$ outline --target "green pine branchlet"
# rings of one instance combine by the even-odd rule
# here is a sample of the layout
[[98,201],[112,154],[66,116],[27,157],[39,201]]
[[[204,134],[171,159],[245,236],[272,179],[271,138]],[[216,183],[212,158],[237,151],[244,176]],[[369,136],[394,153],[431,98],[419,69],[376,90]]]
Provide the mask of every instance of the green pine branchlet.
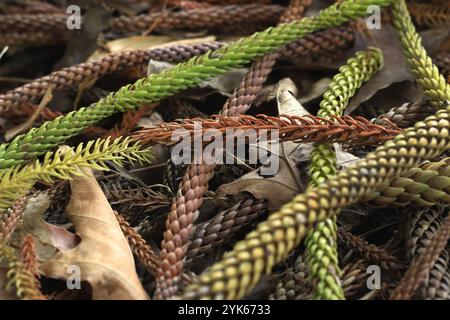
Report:
[[[337,240],[337,227],[335,217],[319,223],[308,235],[306,239],[306,260],[309,270],[309,279],[313,288],[313,295],[315,299],[334,300],[341,300],[345,298],[340,279],[340,270],[338,261]],[[350,99],[362,85],[366,81],[370,79],[383,65],[383,59],[382,52],[376,48],[370,48],[366,51],[358,52],[339,69],[339,73],[335,75],[327,90],[324,94],[317,115],[323,117],[342,116]],[[310,187],[317,187],[332,175],[336,174],[336,156],[333,146],[326,144],[316,144],[311,154],[311,166],[309,172],[311,180]]]
[[22,262],[17,256],[14,249],[11,247],[4,241],[0,239],[0,268],[6,268],[6,284],[4,289],[7,291],[14,292],[19,299],[34,300],[44,300],[45,298],[40,290],[40,284],[33,274],[30,273]]
[[425,48],[423,47],[421,37],[416,31],[404,0],[395,0],[393,7],[393,22],[403,47],[409,66],[417,81],[431,101],[432,105],[438,108],[444,108],[450,100],[450,86],[444,77],[440,74],[437,66],[432,61],[431,57],[427,55]]
[[333,77],[332,81],[329,85],[328,89],[324,94],[318,110],[317,116],[323,117],[342,116],[350,100],[355,94],[357,90],[361,87],[363,83],[369,80],[376,72],[382,68],[383,64],[383,56],[381,50],[377,48],[371,47],[364,51],[356,52],[354,57],[349,58],[345,65],[341,66],[338,73]]

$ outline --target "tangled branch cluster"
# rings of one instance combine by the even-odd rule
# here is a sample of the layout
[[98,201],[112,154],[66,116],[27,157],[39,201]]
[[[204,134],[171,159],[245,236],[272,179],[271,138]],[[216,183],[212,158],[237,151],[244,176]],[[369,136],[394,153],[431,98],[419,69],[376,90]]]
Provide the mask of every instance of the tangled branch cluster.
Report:
[[[437,9],[434,4],[408,4],[403,0],[342,0],[321,11],[316,17],[302,17],[311,0],[293,0],[288,8],[270,4],[235,5],[241,1],[230,0],[223,7],[212,1],[174,1],[168,3],[183,10],[163,11],[135,17],[121,16],[110,19],[108,28],[116,33],[177,30],[219,29],[226,32],[251,32],[276,23],[281,24],[235,42],[226,43],[218,42],[122,52],[60,70],[0,95],[0,113],[6,116],[16,113],[31,114],[38,109],[33,104],[52,86],[57,89],[74,88],[81,83],[132,67],[142,68],[150,59],[178,63],[174,67],[155,73],[123,87],[90,106],[64,114],[44,108],[41,116],[49,121],[0,146],[0,267],[6,268],[7,289],[21,299],[46,299],[40,290],[36,251],[33,238],[25,237],[20,259],[9,242],[25,207],[26,197],[37,181],[48,184],[86,174],[86,169],[110,170],[111,165],[123,166],[124,162],[151,162],[151,152],[141,145],[173,145],[175,133],[192,140],[211,129],[224,140],[244,136],[247,130],[254,130],[259,138],[271,130],[277,130],[281,142],[292,141],[299,144],[314,143],[310,158],[308,187],[267,217],[267,199],[258,199],[252,194],[238,193],[235,197],[213,198],[214,206],[221,206],[219,212],[196,221],[206,197],[214,193],[207,191],[217,169],[216,165],[203,163],[187,166],[184,175],[171,177],[170,195],[128,187],[111,188],[106,192],[110,201],[128,208],[147,206],[146,216],[173,203],[158,240],[162,238],[160,250],[116,211],[116,219],[134,254],[154,279],[154,298],[223,299],[245,298],[262,279],[283,262],[292,263],[278,279],[271,298],[288,298],[343,299],[357,295],[363,289],[363,273],[368,263],[375,263],[388,272],[396,288],[383,287],[383,293],[393,299],[410,299],[416,294],[424,298],[448,298],[450,282],[449,261],[447,246],[450,235],[450,218],[442,208],[450,203],[450,158],[442,156],[450,144],[450,85],[440,69],[448,73],[448,55],[438,55],[435,65],[427,53],[413,23],[423,27],[448,25],[449,7]],[[339,70],[325,90],[316,116],[279,115],[246,115],[279,59],[315,54],[332,59],[352,44],[355,38],[354,30],[342,24],[365,16],[369,5],[392,6],[392,20],[404,50],[411,71],[430,102],[405,104],[371,120],[361,117],[344,116],[344,110],[359,88],[383,67],[382,51],[373,47],[355,53]],[[145,112],[133,114],[144,105],[150,113],[156,103],[250,62],[249,70],[223,107],[220,115],[163,123],[131,133],[131,138],[103,139],[80,144],[75,148],[55,148],[116,113],[126,111],[124,128],[111,131],[105,129],[101,134],[120,136],[131,132]],[[336,217],[343,210],[362,203],[377,207],[417,205],[407,216],[403,234],[388,243],[376,245],[340,226]],[[67,31],[62,28],[66,16],[53,7],[36,5],[27,12],[5,14],[0,17],[0,36],[14,28],[11,38],[2,41],[14,45],[29,41],[38,45],[52,40],[67,41]],[[199,262],[249,226],[253,229],[208,269],[200,271],[198,276],[190,273]],[[362,147],[372,151],[348,167],[338,171],[336,152],[331,143]],[[407,256],[401,258],[395,253],[395,240],[406,243]],[[339,250],[340,245],[350,248],[353,260],[347,263]]]

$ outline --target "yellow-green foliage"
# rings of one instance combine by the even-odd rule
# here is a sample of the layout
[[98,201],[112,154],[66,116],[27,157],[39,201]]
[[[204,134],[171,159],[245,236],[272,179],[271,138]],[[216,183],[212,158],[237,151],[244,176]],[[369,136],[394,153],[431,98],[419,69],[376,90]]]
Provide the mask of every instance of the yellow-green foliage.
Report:
[[118,165],[122,165],[124,161],[133,162],[137,162],[150,161],[151,157],[150,153],[148,149],[142,149],[140,145],[128,139],[119,138],[112,141],[109,139],[99,139],[95,141],[89,141],[86,145],[82,144],[78,145],[74,150],[68,147],[59,149],[54,152],[48,152],[42,161],[37,160],[33,164],[11,168],[0,172],[0,214],[10,207],[15,200],[26,194],[36,181],[41,180],[45,182],[52,183],[56,179],[68,180],[73,176],[80,176],[86,174],[84,170],[80,170],[80,168],[90,168],[98,170],[109,170],[105,162],[110,161]]
[[45,299],[45,298],[40,291],[39,287],[40,287],[38,280],[30,273],[16,255],[13,248],[7,245],[4,241],[0,241],[0,267],[7,268],[6,278],[7,276],[7,282],[5,288],[0,288],[1,290],[5,289],[9,291],[15,292],[16,296],[21,299]]

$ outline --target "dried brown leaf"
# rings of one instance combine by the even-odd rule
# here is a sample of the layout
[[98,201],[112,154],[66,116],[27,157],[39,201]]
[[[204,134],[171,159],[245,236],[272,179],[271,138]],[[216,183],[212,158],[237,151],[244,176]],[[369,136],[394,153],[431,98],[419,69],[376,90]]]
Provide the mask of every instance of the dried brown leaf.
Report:
[[67,271],[69,266],[76,265],[81,269],[81,280],[89,282],[93,290],[93,299],[115,300],[120,299],[149,299],[137,276],[132,253],[115,217],[113,211],[95,178],[92,174],[87,177],[78,177],[71,181],[72,195],[68,206],[66,210],[81,240],[80,244],[72,249],[59,252],[50,260],[39,266],[45,276],[64,279],[68,277]]
[[78,242],[78,237],[72,233],[66,230],[63,226],[59,226],[48,223],[44,220],[43,215],[48,209],[50,205],[50,199],[48,193],[41,193],[29,199],[23,213],[23,217],[14,234],[13,233],[12,241],[15,246],[19,247],[25,235],[30,234],[33,236],[36,246],[36,252],[39,261],[43,261],[51,258],[57,251],[75,247]]
[[[291,142],[285,142],[280,145],[279,170],[273,177],[265,177],[259,174],[259,168],[230,183],[223,185],[217,189],[216,193],[219,197],[226,195],[235,195],[241,192],[248,192],[258,199],[266,198],[269,202],[269,208],[277,208],[289,201],[304,188],[304,184],[298,180],[300,175],[296,162],[306,154],[310,154],[306,150],[311,148],[308,144],[301,145]],[[309,114],[298,101],[295,96],[299,91],[291,79],[287,78],[281,80],[274,88],[274,94],[276,91],[276,96],[278,107],[279,114],[300,115]]]
[[236,68],[222,75],[218,76],[206,81],[199,85],[200,88],[212,88],[216,90],[223,95],[227,96],[231,96],[231,95],[235,88],[237,88],[248,71],[248,68]]
[[278,172],[275,176],[266,178],[260,175],[258,169],[251,172],[243,176],[237,180],[228,184],[223,185],[217,189],[216,194],[219,197],[227,195],[235,195],[241,192],[248,192],[258,199],[268,199],[270,208],[278,208],[283,204],[291,200],[293,196],[294,196],[300,192],[297,182],[292,173],[290,168],[282,158],[280,158],[280,168]]

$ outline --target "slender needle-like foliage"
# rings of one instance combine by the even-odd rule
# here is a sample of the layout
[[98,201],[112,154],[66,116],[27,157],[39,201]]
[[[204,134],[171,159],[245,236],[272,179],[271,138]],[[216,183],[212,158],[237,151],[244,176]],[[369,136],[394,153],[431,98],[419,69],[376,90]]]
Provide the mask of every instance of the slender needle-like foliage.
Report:
[[10,207],[15,200],[26,194],[36,181],[41,180],[45,182],[51,183],[58,179],[67,180],[74,176],[79,176],[87,174],[80,168],[90,168],[98,170],[109,170],[106,161],[110,161],[118,165],[122,165],[124,161],[135,162],[150,161],[150,155],[149,150],[142,149],[139,144],[133,143],[128,139],[119,138],[113,141],[109,139],[100,139],[95,141],[91,141],[86,144],[79,144],[74,150],[70,148],[61,148],[54,152],[48,152],[42,161],[37,160],[32,164],[24,166],[19,166],[5,170],[0,173],[0,214]]

